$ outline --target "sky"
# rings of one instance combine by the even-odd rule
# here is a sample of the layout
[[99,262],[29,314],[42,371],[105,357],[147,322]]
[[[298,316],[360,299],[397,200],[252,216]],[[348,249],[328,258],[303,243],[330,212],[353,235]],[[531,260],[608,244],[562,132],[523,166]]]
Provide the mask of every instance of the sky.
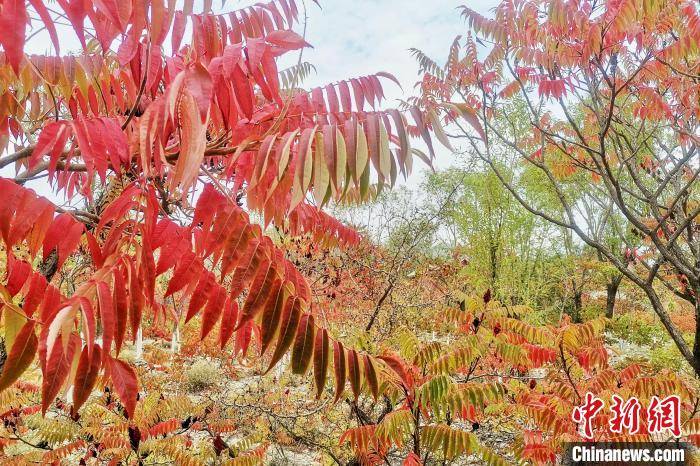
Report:
[[[398,99],[417,94],[414,86],[419,79],[417,61],[409,54],[408,48],[418,48],[440,64],[445,62],[450,46],[457,35],[466,36],[467,27],[457,7],[464,4],[486,16],[499,2],[495,0],[360,0],[352,1],[328,0],[321,2],[322,10],[310,1],[307,40],[314,48],[305,50],[303,59],[316,65],[317,74],[309,77],[303,85],[310,87],[379,71],[388,71],[398,78],[403,90],[389,81],[385,81],[385,93],[388,98],[384,105],[390,107],[398,106]],[[436,141],[437,156],[434,165],[437,169],[447,168],[455,162],[454,156]],[[414,165],[414,173],[403,183],[411,187],[419,183],[428,167],[419,162]],[[422,144],[415,140],[414,145],[419,148]]]
[[[495,0],[431,0],[320,0],[321,9],[312,0],[306,0],[308,17],[306,39],[314,47],[303,50],[303,60],[311,62],[316,68],[317,72],[308,77],[303,85],[308,88],[358,76],[384,71],[392,73],[401,83],[402,89],[390,81],[384,80],[385,94],[388,98],[383,107],[394,107],[398,105],[398,100],[415,94],[414,84],[419,80],[418,65],[407,49],[417,47],[440,63],[444,63],[451,43],[457,35],[465,35],[467,28],[456,7],[465,4],[484,15],[499,3]],[[46,53],[52,49],[47,36],[39,34],[27,46],[26,53]],[[436,142],[437,156],[434,164],[437,169],[448,167],[454,163],[454,156]],[[63,30],[61,34],[61,50],[79,50],[79,45],[72,30]],[[428,168],[419,161],[414,166],[414,173],[405,181],[399,182],[411,187],[419,183]],[[228,0],[221,11],[228,11],[255,3],[251,1],[234,1]],[[288,63],[281,63],[280,68],[296,63],[298,56],[290,54]],[[44,195],[48,194],[39,183],[30,184]],[[201,11],[201,1],[195,1],[195,12]],[[11,176],[6,167],[0,175]],[[421,148],[421,143],[415,141],[414,145]],[[220,7],[219,0],[214,4]]]

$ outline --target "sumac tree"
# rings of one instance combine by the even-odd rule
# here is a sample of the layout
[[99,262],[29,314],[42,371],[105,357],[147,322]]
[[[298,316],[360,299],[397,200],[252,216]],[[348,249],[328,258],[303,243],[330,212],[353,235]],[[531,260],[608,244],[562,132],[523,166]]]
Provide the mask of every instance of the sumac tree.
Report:
[[[1,38],[0,73],[0,167],[16,173],[0,179],[0,234],[5,268],[0,287],[6,359],[0,373],[0,390],[9,388],[38,357],[41,374],[41,410],[45,413],[59,393],[72,386],[71,413],[75,418],[99,380],[111,386],[129,418],[134,415],[140,386],[134,369],[119,357],[127,339],[136,338],[144,321],[181,316],[173,309],[171,297],[186,303],[184,321],[200,315],[202,339],[216,327],[221,349],[233,342],[234,353],[247,355],[253,342],[257,352],[270,354],[270,368],[290,351],[293,371],[304,374],[312,368],[320,395],[327,380],[330,362],[335,359],[336,399],[349,381],[356,397],[362,388],[375,396],[387,370],[379,359],[343,345],[319,325],[308,282],[264,231],[271,226],[292,234],[309,233],[318,240],[354,244],[360,235],[320,210],[323,204],[349,196],[361,201],[411,171],[414,156],[430,158],[410,145],[411,136],[423,137],[431,152],[430,117],[416,108],[380,110],[386,82],[397,80],[385,71],[305,90],[298,83],[310,67],[300,60],[291,69],[278,70],[278,58],[308,46],[305,38],[295,32],[304,5],[294,0],[275,0],[221,13],[211,12],[211,2],[204,2],[204,11],[194,12],[189,0],[180,11],[173,2],[143,0],[94,2],[60,0],[55,2],[9,0],[0,5]],[[56,53],[41,55],[25,55],[26,42],[44,28]],[[60,208],[23,185],[34,180],[69,200]],[[60,34],[75,34],[83,49],[76,54],[60,55]],[[248,213],[253,211],[262,221],[254,223]],[[63,279],[70,273],[72,286]]]
[[[698,175],[698,132],[700,12],[695,1],[655,2],[628,0],[609,2],[551,0],[502,2],[490,19],[464,6],[461,10],[474,36],[455,40],[444,68],[416,50],[423,72],[421,105],[439,110],[447,121],[453,121],[468,151],[491,168],[516,199],[531,212],[574,233],[643,292],[688,365],[700,376],[700,244],[698,240],[698,200],[695,188]],[[557,209],[549,209],[525,197],[516,179],[500,171],[494,151],[498,146],[517,156],[518,160],[540,172],[558,201]],[[689,344],[670,318],[660,289],[666,289],[695,308],[694,343]],[[585,205],[593,206],[594,224],[586,222]],[[520,113],[513,111],[515,101],[524,111],[526,125]]]
[[[404,464],[438,464],[465,458],[478,458],[479,464],[559,464],[565,443],[583,440],[582,433],[570,415],[589,392],[610,404],[613,393],[625,399],[634,397],[647,406],[653,396],[678,395],[683,406],[683,440],[697,442],[697,390],[693,382],[669,370],[659,371],[646,364],[633,363],[612,365],[604,341],[606,318],[602,317],[582,323],[574,323],[566,317],[556,325],[534,325],[528,322],[534,311],[526,306],[504,306],[486,293],[485,297],[467,296],[460,307],[436,307],[420,316],[435,331],[433,339],[420,339],[414,332],[400,331],[394,337],[396,350],[382,356],[399,378],[401,384],[388,386],[384,393],[393,408],[372,421],[346,431],[342,438],[366,464],[380,464],[399,455],[405,458]],[[656,436],[646,432],[647,416],[640,416],[641,430],[635,433],[609,431],[610,412],[601,412],[592,425],[595,441],[629,442],[671,441],[671,436]],[[488,436],[499,436],[498,443]]]

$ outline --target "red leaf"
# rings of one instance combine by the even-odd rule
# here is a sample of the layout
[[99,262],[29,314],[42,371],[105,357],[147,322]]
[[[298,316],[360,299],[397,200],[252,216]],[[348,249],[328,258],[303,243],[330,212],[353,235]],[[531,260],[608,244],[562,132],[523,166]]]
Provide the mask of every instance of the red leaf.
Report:
[[211,183],[206,183],[199,197],[195,208],[194,217],[192,223],[196,225],[197,224],[202,223],[202,229],[207,232],[211,226],[211,222],[215,214],[225,199]]
[[341,342],[335,340],[334,345],[334,372],[336,381],[336,385],[334,403],[339,400],[344,390],[346,379],[346,352]]
[[123,190],[117,199],[113,200],[105,209],[100,216],[100,221],[95,230],[95,234],[100,233],[103,228],[110,222],[115,220],[124,218],[126,215],[136,203],[135,197],[141,194],[140,188],[136,184],[132,184]]
[[435,153],[431,138],[425,123],[422,112],[416,106],[411,106],[410,110],[411,114],[422,137],[428,147],[431,159],[435,159]]
[[254,322],[249,322],[246,324],[236,332],[235,344],[233,354],[234,356],[240,353],[245,358],[249,347],[252,340],[252,334],[256,327]]
[[361,84],[359,80],[355,78],[350,80],[351,87],[352,86],[356,109],[359,112],[363,110],[365,97]]
[[114,24],[118,26],[120,31],[124,32],[125,30],[132,11],[132,3],[130,2],[118,0],[95,0],[95,2],[97,9],[107,16]]
[[482,140],[486,141],[486,134],[484,131],[477,114],[477,111],[470,106],[464,103],[456,104],[455,105],[459,113],[478,133],[482,139]]
[[[338,87],[340,95],[341,104],[344,112],[348,113],[352,111],[352,107],[349,86],[347,82],[343,80],[338,83]],[[358,109],[359,112],[361,109]]]
[[423,464],[421,459],[416,453],[412,452],[410,452],[404,460],[402,464],[402,466],[422,466]]
[[180,47],[184,34],[187,22],[187,18],[182,11],[176,11],[174,15],[174,19],[172,29],[172,34],[171,38],[172,44],[172,54],[175,55],[179,51]]
[[84,26],[84,20],[86,16],[85,5],[88,3],[80,1],[57,0],[62,9],[65,11],[70,23],[73,27],[83,48],[87,48],[85,39]]
[[195,279],[197,278],[197,273],[200,268],[196,266],[197,262],[197,258],[191,251],[187,251],[183,257],[179,262],[168,285],[168,287],[164,296],[166,297],[178,291],[189,284]]
[[53,248],[57,248],[58,252],[58,257],[57,268],[61,267],[69,255],[75,251],[80,243],[81,237],[84,231],[84,225],[77,221],[69,213],[62,213],[55,218],[48,229],[43,242],[43,257],[48,257]]
[[236,64],[233,70],[231,77],[234,89],[236,99],[242,110],[244,115],[249,119],[252,118],[253,112],[253,92],[251,84],[248,78],[241,68],[240,64]]
[[54,22],[44,4],[43,0],[30,0],[30,3],[39,15],[45,26],[54,46],[57,56],[60,55],[60,50],[58,38],[57,33]]
[[223,287],[217,286],[210,292],[209,299],[202,316],[201,333],[201,339],[204,339],[212,329],[219,319],[221,315],[226,297],[226,291]]
[[350,350],[348,353],[348,376],[355,399],[359,397],[361,386],[362,377],[359,356],[355,350]]
[[376,76],[380,76],[388,79],[394,82],[398,86],[402,89],[402,87],[400,83],[396,77],[392,74],[387,72],[382,71],[380,72],[375,73]]
[[104,282],[97,282],[97,294],[99,306],[100,318],[102,322],[103,332],[103,344],[105,355],[109,354],[111,349],[111,345],[114,338],[116,327],[116,320],[112,297],[108,284]]
[[266,41],[274,45],[276,45],[286,50],[294,50],[306,47],[314,48],[304,40],[302,36],[291,30],[278,30],[270,32],[266,37]]
[[[221,264],[221,277],[227,275],[244,257],[250,248],[257,247],[258,242],[250,242],[253,238],[253,231],[245,221],[236,221],[233,225],[229,235],[227,232],[228,236],[219,243],[215,242],[211,243],[215,247],[221,247],[220,251],[223,252]],[[230,226],[229,220],[238,220],[240,217],[234,213],[232,217],[227,218],[226,228]],[[214,235],[218,238],[222,235]]]
[[328,334],[326,329],[320,329],[316,335],[314,346],[314,376],[317,392],[317,398],[320,398],[324,388],[326,380],[329,362],[329,341]]
[[91,349],[87,344],[82,350],[78,364],[74,381],[73,402],[72,412],[77,413],[80,408],[89,397],[96,382],[100,367],[102,358],[101,349],[100,345],[94,344]]
[[406,367],[402,360],[398,357],[393,355],[385,355],[377,357],[384,361],[399,377],[404,384],[406,388],[411,389],[414,383],[413,378],[409,371]]
[[214,284],[213,274],[207,271],[202,274],[199,280],[194,291],[191,295],[185,319],[185,323],[186,323],[199,312],[206,302],[209,296],[211,290]]
[[30,190],[24,190],[24,193],[19,204],[16,209],[16,213],[11,223],[8,238],[8,244],[13,245],[25,239],[34,226],[37,221],[49,210],[53,211],[53,207],[49,201],[44,198],[36,196],[34,192]]
[[[201,118],[202,114],[202,103],[197,101],[197,99],[205,100],[203,95],[196,96],[190,92],[182,92],[178,100],[177,107],[177,114],[179,118],[180,142],[180,154],[177,160],[174,173],[170,181],[172,188],[180,184],[184,195],[196,180],[200,170],[200,166],[204,158],[207,140],[207,127],[205,123],[208,107],[204,108],[204,122]],[[198,108],[200,112],[199,118],[197,114]]]
[[132,417],[136,406],[138,391],[138,385],[136,373],[127,363],[116,358],[108,357],[107,360],[109,370],[109,374],[115,390],[123,404],[127,413],[127,417]]
[[16,184],[11,179],[0,178],[0,190],[3,194],[3,201],[0,205],[0,234],[5,242],[8,241],[10,226],[19,202],[24,194],[23,188]]
[[3,47],[6,57],[16,74],[19,75],[19,66],[23,58],[23,50],[25,42],[25,31],[29,17],[27,13],[24,0],[4,0],[0,14],[0,43]]
[[56,338],[50,351],[48,358],[42,368],[43,372],[42,387],[42,413],[45,414],[49,406],[56,397],[68,376],[75,352],[79,343],[79,337],[72,333],[68,338],[68,344],[64,350],[62,338]]
[[9,273],[7,279],[6,278],[7,283],[6,287],[11,296],[17,295],[22,288],[32,272],[31,266],[25,262],[15,259],[13,254],[8,255],[8,269]]
[[287,300],[289,295],[287,288],[283,285],[274,293],[269,295],[267,301],[263,307],[263,311],[261,321],[261,354],[265,353],[275,334],[280,324],[280,316]]
[[130,29],[125,38],[120,44],[117,53],[118,60],[121,66],[127,65],[134,57],[139,50],[139,36],[135,29]]
[[133,261],[129,261],[129,265],[130,269],[129,274],[129,318],[131,322],[132,335],[135,340],[138,329],[141,324],[142,315],[145,298],[143,294],[143,290],[142,281],[138,275]]
[[185,73],[185,85],[194,98],[197,105],[202,123],[206,122],[213,90],[213,85],[211,76],[205,67],[197,62],[193,67],[188,69]]
[[29,290],[26,294],[22,308],[27,316],[31,317],[42,301],[47,286],[47,282],[43,275],[39,273],[32,273],[31,281],[29,285]]
[[127,287],[123,272],[119,269],[114,270],[114,278],[113,301],[116,321],[115,326],[115,333],[114,337],[116,353],[118,355],[122,346],[125,336],[128,323],[128,300]]
[[235,300],[227,299],[224,307],[220,329],[220,346],[222,350],[232,336],[238,315],[238,304]]
[[[157,45],[161,45],[167,34],[167,30],[171,27],[169,23],[172,18],[171,13],[165,11],[164,0],[155,0],[151,2],[151,10],[150,25],[152,41]],[[168,2],[173,6],[175,2]]]
[[263,54],[262,61],[263,72],[268,85],[273,94],[273,98],[280,104],[283,104],[279,92],[279,76],[276,62],[273,55],[268,48]]
[[325,85],[325,88],[329,109],[331,113],[339,113],[340,107],[338,97],[335,88],[332,84]]

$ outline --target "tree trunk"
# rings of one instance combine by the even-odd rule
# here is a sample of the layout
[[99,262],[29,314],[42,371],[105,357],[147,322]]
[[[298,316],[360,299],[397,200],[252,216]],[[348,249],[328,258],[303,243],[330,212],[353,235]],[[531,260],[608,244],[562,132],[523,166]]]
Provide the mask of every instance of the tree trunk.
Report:
[[573,310],[572,321],[575,323],[581,323],[582,299],[582,292],[579,290],[575,290],[573,298]]
[[696,288],[694,304],[695,308],[695,318],[696,322],[695,329],[695,335],[693,349],[693,354],[695,361],[700,362],[700,299],[698,299],[698,293],[700,289]]
[[172,334],[171,345],[171,353],[176,354],[178,354],[180,350],[180,332],[179,319],[174,329]]
[[50,253],[40,264],[38,268],[40,273],[46,278],[47,282],[50,282],[57,271],[58,261],[58,256],[57,249],[53,248]]
[[137,331],[136,337],[135,348],[135,358],[138,362],[139,361],[143,359],[143,339],[142,330],[140,326]]
[[622,275],[617,275],[612,278],[610,282],[606,284],[607,293],[606,308],[606,317],[611,319],[614,315],[614,308],[616,300],[616,296],[618,291],[619,286],[622,280]]
[[414,408],[414,414],[413,412],[414,420],[413,445],[413,452],[416,456],[420,457],[421,452],[420,445],[420,411],[418,408]]
[[654,289],[649,285],[643,288],[652,305],[654,310],[684,358],[693,369],[695,373],[696,377],[700,378],[700,345],[697,338],[700,337],[700,328],[697,317],[699,311],[698,304],[698,300],[695,301],[696,321],[695,343],[692,349],[687,344],[682,335],[674,325]]
[[491,270],[490,279],[490,288],[495,296],[497,292],[498,268],[498,249],[497,245],[491,244],[489,246],[489,257]]

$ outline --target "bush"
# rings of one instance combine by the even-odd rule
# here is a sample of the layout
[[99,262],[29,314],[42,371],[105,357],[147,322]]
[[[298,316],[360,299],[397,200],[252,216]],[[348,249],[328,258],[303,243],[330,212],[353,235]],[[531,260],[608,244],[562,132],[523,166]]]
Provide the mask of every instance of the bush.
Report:
[[656,347],[668,340],[663,328],[655,318],[654,316],[647,312],[636,312],[636,311],[619,315],[613,319],[611,329],[613,334],[617,337],[639,345]]
[[220,369],[213,361],[201,359],[192,364],[185,374],[185,379],[184,383],[186,388],[189,392],[198,392],[214,386],[218,383],[220,376]]
[[660,370],[666,368],[675,371],[679,371],[683,369],[684,363],[682,356],[673,342],[670,341],[665,344],[651,350],[650,355],[651,364],[655,369]]

